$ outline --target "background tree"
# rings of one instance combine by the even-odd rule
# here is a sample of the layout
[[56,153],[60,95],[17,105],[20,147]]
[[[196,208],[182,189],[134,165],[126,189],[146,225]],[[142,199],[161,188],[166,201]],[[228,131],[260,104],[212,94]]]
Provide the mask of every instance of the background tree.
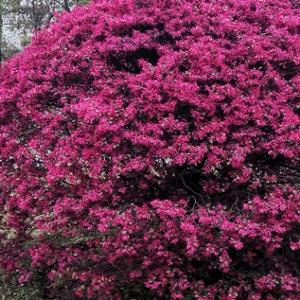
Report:
[[15,28],[11,28],[11,35],[7,34],[9,33],[9,26],[11,23],[11,17],[12,13],[16,12],[16,9],[20,1],[16,0],[0,0],[0,61],[16,52],[16,45],[15,41],[16,37]]
[[11,56],[19,51],[30,42],[31,38],[32,32],[36,31],[49,24],[53,19],[53,15],[55,11],[65,11],[69,12],[73,9],[75,5],[88,3],[88,0],[0,0],[0,61]]
[[3,5],[2,0],[0,0],[0,61],[2,61],[3,52],[2,48],[3,38]]

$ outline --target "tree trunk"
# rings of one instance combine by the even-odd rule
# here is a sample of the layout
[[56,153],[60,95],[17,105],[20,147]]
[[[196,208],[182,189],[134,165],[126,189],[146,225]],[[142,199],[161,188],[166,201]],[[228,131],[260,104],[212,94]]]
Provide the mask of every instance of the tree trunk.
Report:
[[68,0],[64,0],[64,10],[70,12],[71,10],[70,11],[69,1]]

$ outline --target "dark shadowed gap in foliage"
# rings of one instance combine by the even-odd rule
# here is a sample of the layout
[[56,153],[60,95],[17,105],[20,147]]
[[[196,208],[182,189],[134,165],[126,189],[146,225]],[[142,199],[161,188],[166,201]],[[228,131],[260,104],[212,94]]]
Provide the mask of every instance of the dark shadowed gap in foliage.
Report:
[[[240,278],[249,279],[249,276],[254,276],[258,274],[267,274],[268,270],[272,269],[274,262],[273,260],[266,257],[263,249],[258,249],[256,241],[250,241],[245,240],[245,249],[250,248],[256,256],[256,260],[249,261],[245,260],[241,254],[243,253],[243,249],[241,250],[237,250],[232,247],[228,249],[228,253],[230,257],[234,263],[231,266],[231,272],[234,272],[236,270],[240,270]],[[239,300],[243,300],[246,298],[242,298],[242,295],[240,295]],[[237,278],[231,277],[235,280]],[[279,257],[284,257],[284,255]],[[280,298],[275,298],[278,299]]]
[[160,31],[163,30],[165,25],[162,23],[155,24],[145,23],[134,23],[136,24],[128,25],[121,26],[117,28],[116,28],[113,30],[114,34],[119,36],[122,37],[128,36],[131,37],[133,33],[133,31],[137,31],[142,33],[146,33],[147,31],[154,30],[156,29]]
[[106,37],[103,33],[98,35],[95,37],[95,40],[99,42],[103,42],[106,38]]
[[204,82],[209,86],[216,84],[216,85],[220,85],[222,86],[227,84],[228,83],[224,80],[220,78],[216,78],[218,79],[209,79]]
[[[230,168],[225,166],[219,170],[219,173],[217,177],[211,174],[207,176],[201,172],[203,166],[198,166],[197,169],[191,171],[185,170],[177,170],[176,175],[177,173],[178,181],[177,186],[183,188],[188,195],[193,196],[198,200],[204,201],[212,205],[216,205],[217,203],[221,203],[229,208],[234,207],[241,209],[244,202],[249,200],[249,188],[248,184],[241,185],[235,184],[231,184],[230,188],[222,192],[213,193],[209,195],[202,190],[202,183],[208,180],[218,180],[218,178],[222,178],[223,183],[230,182],[230,178],[229,174],[232,170]],[[273,158],[266,153],[260,153],[250,154],[246,158],[245,165],[251,165],[255,176],[263,177],[263,175],[276,173],[283,165],[288,164],[288,162],[283,156],[279,155],[275,158]],[[268,191],[268,186],[263,185],[255,191],[262,197],[264,197]],[[194,207],[194,201],[191,201],[190,208]],[[273,130],[271,127],[269,130]]]
[[150,30],[154,28],[154,25],[145,23],[138,23],[131,26],[129,26],[125,25],[115,29],[113,31],[114,34],[119,36],[122,37],[129,36],[131,37],[134,30],[137,31],[144,33],[148,30]]
[[177,103],[174,110],[174,115],[175,119],[180,121],[185,120],[189,123],[188,128],[189,131],[193,131],[195,128],[195,122],[194,118],[192,114],[192,110],[193,106],[191,104],[182,102],[177,102]]
[[[140,179],[133,177],[137,174],[131,175],[132,174],[120,175],[120,181],[115,183],[115,189],[117,190],[120,183],[126,186],[126,192],[121,194],[123,203],[128,203],[141,204],[145,202],[150,201],[153,199],[168,199],[172,198],[172,192],[170,192],[170,186],[174,187],[174,194],[178,193],[174,179],[170,177],[166,178],[163,183],[153,180],[151,181],[146,178],[141,171],[140,178],[144,177],[143,178],[143,182],[149,185],[146,189],[139,189]],[[136,195],[138,190],[138,198]]]
[[126,85],[124,84],[122,84],[118,86],[117,91],[117,92],[125,98],[128,98],[131,94],[130,88]]
[[260,22],[258,22],[260,26],[260,34],[265,34],[267,30],[270,25],[270,24],[268,20],[263,20]]
[[216,269],[212,269],[214,270],[208,270],[207,275],[204,279],[205,284],[210,285],[216,283],[220,280],[222,279],[223,275],[223,274],[220,270]]
[[256,11],[257,9],[255,3],[251,3],[250,6],[251,11]]
[[297,9],[300,8],[300,1],[298,0],[289,0],[289,1],[291,4],[293,9]]
[[149,289],[145,287],[142,281],[139,283],[137,279],[134,284],[126,286],[125,288],[121,281],[119,290],[121,291],[122,299],[127,300],[132,300],[136,299],[137,300],[141,299],[146,300],[169,300],[168,296],[163,295],[159,297],[157,297],[155,293]]
[[170,132],[166,130],[163,130],[162,140],[166,141],[169,145],[170,144],[173,142],[173,134],[174,136],[173,132]]
[[198,79],[197,82],[196,82],[199,88],[198,93],[207,96],[209,95],[209,90],[208,92],[207,87],[209,87],[213,85],[217,85],[222,86],[226,85],[228,83],[232,84],[236,84],[236,81],[233,79],[230,80],[230,82],[228,82],[220,78],[215,78],[217,79],[210,79],[204,80]]
[[265,152],[259,152],[255,153],[251,153],[253,154],[247,156],[245,161],[246,163],[250,163],[259,167],[261,165],[268,165],[274,167],[287,161],[284,157],[283,155],[278,155],[274,158],[269,155]]
[[139,112],[136,117],[137,120],[144,124],[146,124],[149,118],[148,114],[144,112]]
[[91,89],[94,79],[95,78],[91,75],[87,75],[86,72],[71,73],[67,72],[69,73],[64,73],[63,78],[63,85],[68,87],[71,86],[78,86],[83,87],[81,86],[85,85],[87,90]]
[[218,119],[223,120],[224,120],[225,115],[221,105],[217,105],[216,108],[215,115]]
[[187,29],[188,30],[184,30],[181,34],[180,37],[175,40],[179,39],[177,40],[179,40],[184,38],[188,36],[191,36],[192,35],[191,30]]
[[169,44],[174,44],[175,42],[175,40],[172,35],[165,31],[163,31],[163,32],[154,38],[154,40],[162,45]]
[[134,2],[136,7],[139,8],[146,8],[150,6],[151,6],[151,2],[147,2],[142,0],[135,0]]
[[174,115],[175,119],[180,120],[182,120],[193,121],[193,117],[191,112],[192,106],[191,104],[183,102],[177,102],[174,111]]
[[80,34],[76,34],[73,40],[73,44],[77,47],[79,47],[81,44],[82,40],[82,36]]
[[158,124],[158,118],[155,116],[151,118],[150,121],[155,124]]
[[[59,121],[59,123],[61,126],[63,135],[65,135],[69,136],[74,131],[78,128],[78,119],[76,114],[69,111],[67,113],[66,111],[67,117]],[[96,120],[92,122],[95,124],[99,122],[99,120]]]
[[285,265],[293,275],[294,276],[298,276],[296,275],[300,273],[300,258],[299,251],[293,251],[290,247],[290,242],[296,242],[299,240],[300,224],[295,224],[287,234],[285,234],[282,243],[283,247],[280,248],[275,250],[275,255],[279,257],[284,257],[285,259]]
[[71,42],[73,44],[77,47],[78,47],[93,33],[89,30],[84,31],[86,32],[78,33],[76,34]]
[[191,274],[190,273],[191,278],[201,281],[204,281],[205,284],[210,285],[217,283],[217,282],[223,278],[223,274],[224,273],[219,270],[215,269],[211,269],[209,268],[210,262],[208,261],[202,261],[195,259],[190,260],[192,261],[186,262],[191,265],[194,270]]
[[130,88],[125,84],[122,84],[117,87],[117,94],[121,96],[122,100],[122,106],[124,110],[129,105],[130,101],[130,97],[132,93],[131,92]]
[[170,44],[174,44],[175,43],[175,39],[171,34],[166,31],[165,30],[165,25],[164,23],[160,23],[158,24],[157,24],[156,28],[158,32],[154,34],[154,41],[157,42],[162,45]]
[[131,28],[133,30],[134,30],[144,33],[149,30],[151,30],[158,26],[159,28],[160,26],[161,25],[156,25],[145,23],[138,23],[134,24]]
[[238,264],[241,269],[247,270],[251,269],[251,265],[244,260],[241,260],[240,251],[239,251],[232,247],[231,246],[228,250],[228,255],[229,255],[231,259],[235,261],[235,268]]
[[233,78],[229,80],[229,84],[235,87],[237,86],[237,82],[235,78]]
[[261,131],[267,134],[271,134],[274,135],[276,133],[272,126],[268,125],[265,125],[260,127]]
[[205,201],[210,201],[210,200],[207,196],[207,194],[203,191],[201,183],[202,182],[206,181],[210,177],[203,174],[202,171],[203,164],[202,164],[193,170],[188,170],[182,169],[182,168],[175,171],[177,182],[178,189],[182,189],[187,196],[193,196],[191,197],[190,198],[189,205],[188,205],[190,209],[194,207],[195,203],[195,199],[196,201],[201,200],[198,202]]
[[292,35],[300,35],[300,25],[295,25],[293,26],[292,26],[288,28],[288,32]]
[[274,79],[275,78],[270,78],[272,79],[269,79],[266,85],[266,88],[267,90],[272,92],[273,91],[279,92],[279,87]]
[[289,100],[288,102],[291,108],[294,112],[295,113],[299,115],[300,115],[300,96],[296,96],[298,97],[295,97]]
[[193,28],[198,24],[194,21],[188,21],[183,24],[185,28],[189,29]]
[[225,45],[224,43],[224,48],[227,50],[231,50],[232,48],[232,44],[228,43],[226,43]]
[[143,47],[134,51],[128,52],[122,52],[112,53],[108,56],[107,63],[112,66],[113,66],[115,70],[119,71],[123,71],[135,74],[137,74],[141,72],[141,66],[140,66],[138,61],[139,59],[143,59],[147,61],[154,66],[156,66],[159,59],[159,55],[156,49],[154,48],[143,48]]
[[[19,144],[25,144],[29,141],[32,136],[40,130],[32,120],[28,119],[24,125],[20,127],[19,134],[15,135],[16,140],[18,143]],[[10,163],[10,162],[14,163],[16,161],[13,159],[8,159],[1,162],[6,163]],[[0,121],[0,125],[2,125],[1,123]]]
[[201,80],[197,80],[197,84],[199,88],[198,90],[199,94],[207,96],[209,95],[209,91],[206,89],[206,85],[205,81]]
[[229,32],[225,34],[225,39],[226,39],[231,42],[234,43],[236,43],[238,40],[237,34],[233,32]]
[[206,35],[210,36],[211,38],[215,40],[219,39],[219,36],[218,35],[215,31],[211,30],[207,30],[206,33]]
[[249,65],[249,68],[252,69],[261,70],[259,71],[266,72],[267,70],[267,64],[264,62],[260,60],[254,63]]
[[183,60],[179,66],[178,68],[181,73],[182,71],[182,73],[187,71],[191,68],[191,64],[190,63],[187,59],[183,59]]
[[[265,174],[265,172],[274,172],[278,173],[278,169],[279,171],[282,166],[289,166],[290,164],[289,160],[288,160],[282,155],[277,155],[276,157],[272,157],[265,152],[258,152],[250,154],[246,158],[245,163],[251,165],[255,174],[258,176],[263,176],[259,174]],[[270,128],[265,130],[274,130]]]
[[290,80],[299,73],[299,66],[296,65],[295,62],[288,60],[282,60],[280,61],[270,61],[271,64],[274,69],[286,80]]
[[44,110],[47,109],[51,110],[52,109],[56,109],[64,107],[64,106],[60,99],[61,97],[61,95],[52,93],[51,91],[47,91],[49,92],[42,93],[37,95],[37,99],[38,107],[40,107]]
[[[296,166],[295,166],[287,159],[282,155],[277,155],[276,157],[272,157],[265,152],[257,152],[247,156],[245,163],[251,165],[253,170],[253,176],[257,177],[264,183],[264,175],[276,175],[277,179],[276,184],[293,184],[299,180],[299,171]],[[271,188],[273,188],[265,184],[257,189],[257,193],[261,196],[265,196],[266,192]]]

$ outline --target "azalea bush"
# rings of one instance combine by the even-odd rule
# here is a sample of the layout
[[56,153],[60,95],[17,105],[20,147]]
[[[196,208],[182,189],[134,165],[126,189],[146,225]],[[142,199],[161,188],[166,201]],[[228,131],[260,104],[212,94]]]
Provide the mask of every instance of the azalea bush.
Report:
[[28,47],[1,67],[0,84],[0,202],[1,225],[0,266],[7,276],[13,276],[23,287],[37,281],[41,287],[42,299],[228,299],[299,299],[300,284],[300,3],[296,0],[287,1],[271,0],[260,1],[248,0],[100,0],[58,16],[56,23],[38,33]]

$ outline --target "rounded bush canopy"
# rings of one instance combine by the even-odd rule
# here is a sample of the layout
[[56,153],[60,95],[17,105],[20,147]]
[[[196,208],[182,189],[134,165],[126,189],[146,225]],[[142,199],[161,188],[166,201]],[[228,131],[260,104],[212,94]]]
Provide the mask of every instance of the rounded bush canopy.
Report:
[[224,299],[299,299],[300,287],[300,191],[300,1],[206,0],[100,0],[58,16],[58,21],[37,34],[30,45],[21,53],[3,64],[0,73],[0,202],[1,224],[0,267],[18,278],[20,284],[29,285],[33,282],[42,282],[43,299],[83,299]]

